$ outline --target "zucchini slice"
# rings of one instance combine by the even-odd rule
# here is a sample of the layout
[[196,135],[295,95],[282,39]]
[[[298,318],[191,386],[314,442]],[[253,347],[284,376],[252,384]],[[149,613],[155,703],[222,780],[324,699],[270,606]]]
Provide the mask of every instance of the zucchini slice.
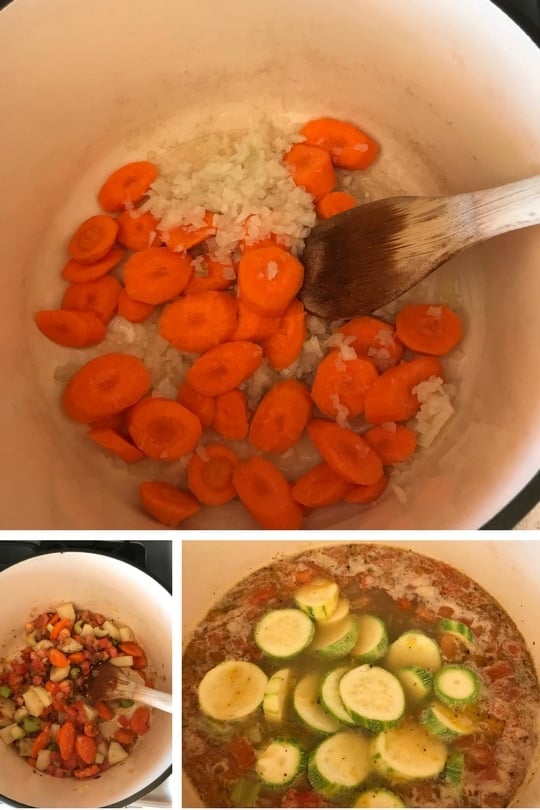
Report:
[[245,718],[255,711],[262,702],[267,683],[267,675],[257,666],[249,662],[230,660],[226,660],[213,668],[206,673],[198,687],[199,704],[202,712],[213,719],[221,721],[231,721]]
[[376,771],[385,778],[391,781],[402,782],[433,778],[443,771],[447,758],[447,750],[445,745],[439,740],[431,735],[427,729],[412,719],[408,719],[397,728],[382,732],[371,741],[371,752],[373,765]]
[[294,689],[293,702],[294,708],[301,721],[309,728],[316,733],[325,735],[334,733],[339,730],[340,726],[339,722],[324,710],[319,701],[320,693],[320,675],[316,672],[311,672],[302,677]]
[[433,676],[429,670],[413,665],[409,665],[400,669],[395,673],[403,688],[407,699],[410,703],[414,705],[427,698],[432,689],[433,683]]
[[329,671],[323,676],[321,684],[321,699],[325,709],[340,722],[346,725],[357,725],[344,705],[339,693],[339,682],[344,674],[349,671],[350,666],[341,666]]
[[349,731],[341,731],[324,740],[310,755],[308,763],[308,778],[313,788],[320,793],[330,798],[359,787],[369,774],[370,767],[369,744],[363,735],[357,732]]
[[468,667],[454,664],[447,664],[440,669],[435,675],[433,685],[436,697],[443,703],[449,706],[462,706],[474,702],[478,697],[480,690],[480,680],[475,672]]
[[310,582],[300,587],[294,594],[294,599],[298,607],[314,620],[324,620],[330,618],[335,611],[338,604],[339,596],[339,589],[335,582],[322,578],[315,578]]
[[314,636],[309,649],[310,653],[327,660],[342,658],[347,655],[354,646],[357,640],[357,626],[356,619],[353,615],[348,615],[338,623],[327,626],[320,624],[316,628]]
[[459,793],[462,787],[464,764],[464,753],[453,753],[448,757],[444,771],[444,776],[447,782],[454,786]]
[[388,650],[388,638],[386,628],[383,621],[378,617],[368,614],[361,614],[356,616],[358,631],[358,639],[351,652],[352,657],[363,663],[372,663],[385,656]]
[[314,625],[310,618],[300,610],[292,608],[269,611],[261,618],[255,628],[254,637],[256,643],[265,655],[278,659],[287,659],[299,654],[311,643],[314,633]]
[[420,716],[420,720],[432,734],[445,741],[451,741],[461,736],[466,736],[473,733],[475,729],[475,724],[469,717],[459,712],[458,708],[451,708],[438,701],[435,701],[423,711]]
[[357,797],[353,807],[357,808],[402,808],[406,806],[399,796],[389,789],[383,788],[374,788],[363,792]]
[[305,767],[306,758],[303,750],[295,740],[291,739],[273,738],[257,754],[255,770],[263,784],[271,788],[281,788],[291,784]]
[[391,673],[381,667],[362,665],[351,670],[344,675],[339,682],[339,694],[345,706],[356,723],[371,731],[376,732],[391,728],[399,724],[404,714],[405,708],[405,697],[403,689],[397,678]]
[[435,640],[419,631],[411,630],[406,632],[390,645],[384,664],[390,671],[395,672],[407,666],[414,665],[428,670],[433,673],[443,665],[439,647]]
[[442,632],[450,634],[456,637],[460,642],[465,643],[468,647],[472,647],[474,645],[475,641],[474,633],[470,627],[464,623],[447,618],[443,618],[439,624],[439,628]]
[[344,619],[350,613],[350,602],[344,597],[340,596],[335,610],[329,618],[325,619],[318,619],[316,622],[322,626],[328,627]]
[[292,689],[293,671],[289,668],[285,668],[274,673],[267,682],[263,700],[263,711],[265,719],[269,722],[276,723],[282,723],[285,719],[289,697]]

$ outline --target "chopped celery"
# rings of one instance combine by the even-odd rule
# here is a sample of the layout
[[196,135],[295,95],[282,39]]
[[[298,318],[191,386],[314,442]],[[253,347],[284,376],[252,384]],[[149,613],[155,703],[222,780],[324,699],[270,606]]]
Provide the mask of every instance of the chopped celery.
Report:
[[6,698],[10,697],[12,693],[12,689],[8,686],[6,685],[2,685],[4,686],[0,686],[0,697]]
[[81,673],[81,671],[80,667],[76,666],[72,667],[71,668],[69,674],[70,679],[75,680],[80,677]]
[[238,807],[254,807],[256,803],[260,790],[261,784],[255,781],[247,778],[243,778],[236,782],[231,791],[230,796],[233,806]]
[[23,728],[26,734],[30,734],[41,731],[42,724],[39,718],[31,716],[27,716],[23,718],[22,723]]
[[128,708],[134,705],[134,701],[129,699],[122,699],[118,700],[118,706],[122,708]]

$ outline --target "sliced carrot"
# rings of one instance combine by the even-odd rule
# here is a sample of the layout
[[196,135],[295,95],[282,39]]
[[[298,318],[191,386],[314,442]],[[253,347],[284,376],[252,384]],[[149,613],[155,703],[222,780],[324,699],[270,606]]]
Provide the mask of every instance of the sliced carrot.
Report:
[[341,120],[330,118],[319,118],[306,123],[299,132],[306,138],[305,144],[319,147],[328,151],[334,164],[342,168],[353,170],[365,169],[374,161],[378,153],[379,148],[377,143],[355,125]]
[[143,362],[134,356],[121,353],[110,353],[92,359],[76,372],[65,387],[62,397],[62,405],[67,415],[76,421],[89,422],[118,413],[138,401],[150,389],[150,376]]
[[215,398],[200,394],[185,380],[181,385],[178,392],[177,401],[198,416],[203,428],[207,428],[211,426],[213,422],[215,414]]
[[238,456],[230,448],[216,444],[209,444],[204,447],[205,455],[204,460],[196,453],[191,456],[187,469],[188,481],[188,486],[198,500],[202,503],[215,506],[223,505],[236,497],[236,491],[233,482],[233,472],[239,461]]
[[240,260],[238,268],[238,295],[252,310],[264,316],[281,316],[285,311],[302,286],[304,275],[304,269],[301,263],[293,256],[282,248],[276,246],[260,248],[246,252]]
[[413,390],[417,385],[433,376],[442,378],[442,367],[436,357],[417,357],[409,362],[401,364],[384,372],[372,385],[366,396],[365,403],[365,419],[372,424],[381,424],[387,422],[408,421],[418,410],[421,404]]
[[146,669],[147,664],[147,660],[145,655],[133,657],[133,661],[132,668],[137,671]]
[[293,300],[283,315],[279,328],[275,334],[263,342],[263,351],[271,367],[277,370],[288,368],[299,356],[306,338],[307,331],[305,317],[306,313],[302,302],[298,298]]
[[269,338],[278,331],[281,323],[281,316],[263,316],[251,309],[242,299],[238,299],[238,306],[237,313],[238,317],[236,329],[232,336],[232,340],[249,340],[255,342],[260,342]]
[[49,745],[51,738],[51,730],[50,725],[47,725],[38,735],[33,741],[31,752],[31,758],[37,758],[39,751],[45,748]]
[[348,360],[344,360],[340,350],[335,348],[320,363],[316,372],[311,392],[313,400],[323,415],[335,417],[339,415],[340,409],[345,408],[348,416],[355,417],[363,413],[365,397],[371,386],[378,376],[377,370],[374,363],[366,357],[358,357]]
[[130,728],[136,735],[141,736],[145,734],[149,731],[149,720],[150,716],[148,708],[141,706],[135,710],[130,719]]
[[62,271],[62,277],[67,281],[77,283],[85,283],[98,280],[119,264],[125,256],[125,250],[114,246],[103,258],[92,264],[83,264],[71,258],[64,267]]
[[101,206],[105,211],[112,212],[120,211],[141,200],[157,177],[158,173],[157,167],[149,161],[140,161],[127,164],[114,171],[105,181],[98,194],[98,200]]
[[135,642],[127,641],[125,642],[121,642],[119,645],[120,650],[127,655],[130,655],[134,657],[143,657],[145,654],[143,648]]
[[237,494],[247,510],[263,529],[299,529],[304,515],[298,504],[293,499],[291,493],[291,487],[279,469],[273,463],[258,456],[254,456],[248,460],[240,462],[235,468],[233,474],[233,481]]
[[76,652],[69,655],[69,659],[70,663],[74,664],[78,664],[83,662],[86,658],[85,654],[82,652]]
[[131,745],[134,741],[137,735],[132,731],[125,729],[118,729],[113,736],[114,740],[122,745]]
[[261,400],[253,416],[249,432],[249,439],[252,445],[258,449],[268,453],[283,453],[296,444],[303,432],[311,416],[312,410],[312,404],[309,390],[306,385],[295,379],[277,381]]
[[328,194],[317,202],[316,207],[317,216],[321,219],[327,219],[349,209],[356,207],[357,203],[356,199],[349,193],[341,191],[333,191]]
[[148,211],[140,215],[132,211],[124,211],[116,218],[119,228],[117,236],[117,241],[126,248],[136,251],[140,251],[149,247],[156,246],[161,243],[161,239],[158,233],[158,220]]
[[127,463],[134,463],[145,458],[144,453],[124,438],[114,430],[105,428],[99,429],[93,428],[87,432],[88,437],[100,446],[119,457]]
[[59,620],[55,623],[53,628],[50,632],[50,639],[55,640],[59,637],[60,633],[64,630],[71,630],[72,622],[68,618]]
[[383,370],[398,363],[401,359],[403,354],[403,345],[397,337],[394,326],[371,316],[360,316],[344,324],[338,331],[348,337],[355,338],[350,344],[355,350],[358,355],[365,355],[372,358],[378,367]]
[[119,281],[114,276],[106,275],[96,281],[83,284],[69,284],[62,301],[62,309],[88,311],[93,312],[107,325],[117,311],[119,298],[122,287]]
[[159,320],[159,334],[177,349],[184,351],[202,353],[214,346],[230,339],[236,329],[237,317],[237,307],[236,298],[229,293],[216,291],[207,291],[180,298],[166,306]]
[[155,305],[138,301],[129,296],[125,288],[122,288],[118,301],[118,315],[132,323],[141,323],[149,317],[155,311]]
[[370,503],[376,500],[381,496],[388,486],[389,480],[387,476],[383,474],[379,480],[373,484],[369,485],[358,485],[353,487],[344,495],[343,500],[348,503],[365,504]]
[[303,144],[295,144],[285,156],[284,161],[290,170],[295,184],[302,187],[318,201],[334,190],[336,183],[336,178],[331,159],[327,151],[318,147],[301,143]]
[[296,481],[292,487],[292,495],[295,501],[307,507],[314,509],[333,505],[342,500],[351,489],[352,485],[341,478],[323,461],[314,467]]
[[195,448],[202,434],[201,424],[198,417],[178,402],[161,398],[154,398],[150,397],[142,401],[134,411],[129,421],[128,428],[129,433],[135,444],[145,455],[156,460],[167,461],[176,460],[192,452]]
[[204,254],[193,261],[193,274],[185,290],[185,294],[189,295],[209,290],[215,290],[217,291],[229,289],[235,280],[236,276],[235,272],[231,264],[221,262],[208,254]]
[[98,344],[104,339],[106,331],[105,325],[95,312],[87,311],[73,311],[61,309],[39,311],[34,314],[34,320],[39,330],[52,341],[60,345],[76,348],[80,348]]
[[118,230],[118,225],[114,218],[101,214],[90,217],[78,227],[68,243],[68,251],[71,257],[82,264],[93,264],[104,258],[113,248]]
[[100,773],[100,768],[96,763],[85,768],[79,768],[73,771],[73,775],[77,778],[89,778],[95,776]]
[[85,764],[89,765],[93,764],[96,754],[96,744],[93,738],[85,735],[77,735],[75,745],[76,753]]
[[113,716],[113,712],[111,708],[107,704],[102,701],[96,702],[96,708],[98,712],[99,717],[103,720],[110,720]]
[[174,528],[188,518],[196,514],[200,509],[200,505],[193,495],[164,482],[154,481],[148,481],[140,484],[139,488],[141,500],[145,509],[154,519],[163,524]]
[[377,455],[362,437],[349,429],[341,427],[333,422],[318,419],[314,419],[307,425],[307,430],[313,442],[329,466],[341,477],[346,481],[358,484],[372,484],[377,482],[383,473],[382,463]]
[[123,432],[125,428],[125,414],[121,412],[116,414],[98,419],[90,423],[90,427],[97,430],[108,429],[118,432]]
[[255,372],[262,362],[262,348],[255,343],[247,341],[235,341],[220,344],[210,349],[195,360],[187,375],[187,381],[198,392],[206,396],[217,396],[237,387]]
[[400,340],[411,350],[431,355],[445,355],[455,347],[462,339],[463,327],[461,317],[444,304],[436,305],[417,304],[405,306],[396,316],[396,331]]
[[75,741],[76,733],[74,725],[69,721],[65,721],[58,730],[56,736],[56,742],[59,748],[60,754],[63,760],[69,760],[73,755],[75,747]]
[[247,436],[249,427],[248,420],[247,398],[244,392],[236,388],[232,390],[220,395],[215,398],[215,413],[212,424],[215,431],[224,438],[231,440],[242,440]]
[[213,212],[206,212],[204,218],[205,222],[205,226],[194,228],[187,226],[178,226],[167,230],[162,228],[162,238],[169,249],[175,252],[184,252],[193,247],[200,244],[217,233],[213,223]]
[[384,465],[399,463],[412,455],[416,448],[416,435],[413,430],[405,426],[392,423],[375,426],[363,434],[364,438],[375,451]]
[[148,304],[161,304],[178,296],[186,287],[192,275],[192,266],[188,258],[174,253],[165,247],[151,247],[133,254],[128,260],[124,268],[124,280],[126,291],[130,297]]
[[69,661],[65,654],[59,650],[53,647],[49,650],[48,655],[49,660],[53,666],[62,667],[66,667],[69,663]]

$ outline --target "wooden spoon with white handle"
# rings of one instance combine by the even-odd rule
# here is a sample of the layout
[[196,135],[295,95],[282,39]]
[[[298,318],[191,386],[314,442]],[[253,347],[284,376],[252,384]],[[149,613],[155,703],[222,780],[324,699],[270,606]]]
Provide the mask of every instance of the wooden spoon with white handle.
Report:
[[172,695],[141,685],[140,680],[136,680],[130,676],[129,670],[118,668],[107,661],[97,667],[88,685],[87,693],[94,703],[116,699],[126,699],[139,702],[168,713],[172,713]]
[[361,205],[318,223],[307,237],[304,251],[301,258],[305,268],[305,279],[300,295],[308,311],[325,318],[347,318],[372,312],[391,302],[442,264],[464,249],[499,234],[540,223],[540,174],[533,177],[495,188],[447,197],[400,197],[385,199]]

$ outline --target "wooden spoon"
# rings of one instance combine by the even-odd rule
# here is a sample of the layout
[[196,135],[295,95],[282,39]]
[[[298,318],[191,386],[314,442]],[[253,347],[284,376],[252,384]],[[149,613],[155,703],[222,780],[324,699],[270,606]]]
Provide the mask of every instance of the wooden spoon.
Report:
[[305,269],[304,283],[300,296],[309,311],[325,318],[347,318],[372,312],[391,302],[453,256],[468,247],[501,233],[540,224],[540,174],[533,177],[495,188],[447,197],[401,197],[385,199],[358,206],[321,222],[315,226],[307,238],[302,258]]
[[87,693],[93,702],[97,702],[118,699],[126,699],[140,702],[166,712],[172,713],[172,695],[144,686],[138,681],[133,679],[122,669],[113,665],[108,661],[97,667],[88,685]]

